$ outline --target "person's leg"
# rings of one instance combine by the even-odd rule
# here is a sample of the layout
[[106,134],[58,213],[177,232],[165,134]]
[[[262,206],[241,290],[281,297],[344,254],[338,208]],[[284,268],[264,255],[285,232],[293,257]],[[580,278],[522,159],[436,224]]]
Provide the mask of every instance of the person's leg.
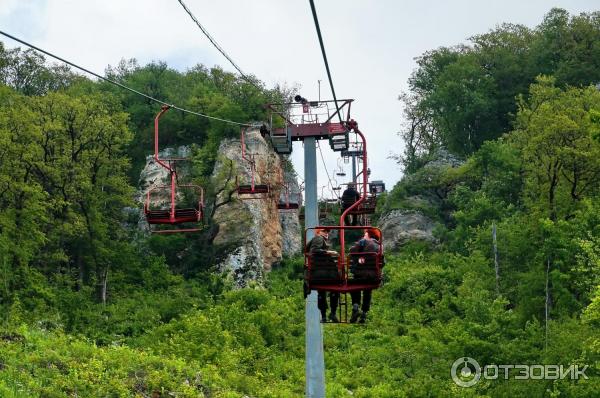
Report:
[[336,315],[339,299],[339,293],[335,293],[334,292],[330,293],[330,307],[331,305],[330,320],[333,322],[339,322],[339,321]]
[[353,306],[357,305],[360,306],[361,300],[361,296],[360,291],[354,291],[350,293],[351,297],[352,304]]
[[361,292],[359,291],[355,291],[350,293],[351,294],[352,304],[352,312],[350,320],[351,323],[355,323],[358,319],[360,315],[359,306],[360,308],[361,298]]
[[322,321],[326,321],[327,302],[326,297],[326,292],[322,291],[318,291],[318,309],[320,310],[322,317]]
[[370,310],[372,295],[372,290],[368,289],[363,291],[363,295],[362,310],[363,312],[367,312]]
[[362,313],[359,322],[363,324],[366,320],[368,312],[370,308],[372,292],[371,290],[365,290],[364,289],[363,294]]
[[334,312],[336,311],[338,306],[340,294],[338,293],[332,293],[334,292],[330,293],[330,299],[331,311]]

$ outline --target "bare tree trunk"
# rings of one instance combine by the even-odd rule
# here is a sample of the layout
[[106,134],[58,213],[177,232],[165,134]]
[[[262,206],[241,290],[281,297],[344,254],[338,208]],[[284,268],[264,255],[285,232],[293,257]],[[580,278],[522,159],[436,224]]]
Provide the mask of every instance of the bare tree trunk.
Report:
[[81,291],[87,281],[87,272],[85,268],[85,264],[84,264],[81,253],[81,249],[78,249],[77,252],[76,257],[76,261],[78,272],[78,276],[77,291]]
[[549,273],[551,264],[550,262],[550,258],[548,258],[547,262],[545,282],[545,350],[547,350],[548,344],[548,330],[550,298],[549,283]]
[[107,266],[102,274],[101,289],[101,301],[104,307],[106,305],[107,297],[107,282],[108,278],[109,266]]
[[4,277],[4,285],[6,297],[6,300],[8,300],[10,293],[9,285],[8,272],[7,260],[6,256],[2,256],[3,269]]
[[493,245],[494,261],[495,269],[496,289],[496,293],[498,297],[500,293],[499,290],[499,282],[500,278],[499,271],[498,254],[497,249],[497,244],[496,227],[495,223],[493,223],[492,228]]

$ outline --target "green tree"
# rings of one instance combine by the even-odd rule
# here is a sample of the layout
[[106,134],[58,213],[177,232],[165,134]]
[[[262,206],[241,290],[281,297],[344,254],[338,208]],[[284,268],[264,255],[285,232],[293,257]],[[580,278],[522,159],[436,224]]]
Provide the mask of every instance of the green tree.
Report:
[[532,207],[542,211],[551,219],[570,217],[581,199],[597,192],[600,173],[600,146],[593,136],[596,128],[592,115],[600,109],[600,93],[595,87],[581,88],[569,88],[563,91],[554,85],[554,78],[540,77],[536,84],[532,85],[528,101],[521,100],[517,120],[517,129],[511,137],[521,151],[526,179],[525,195]]

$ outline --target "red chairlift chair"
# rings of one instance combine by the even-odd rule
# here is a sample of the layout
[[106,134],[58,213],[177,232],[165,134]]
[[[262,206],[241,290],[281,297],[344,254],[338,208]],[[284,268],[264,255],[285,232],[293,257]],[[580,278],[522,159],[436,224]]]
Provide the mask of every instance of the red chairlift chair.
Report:
[[238,197],[241,199],[261,199],[266,197],[270,193],[270,188],[268,184],[256,184],[255,180],[256,168],[256,163],[254,158],[254,154],[246,154],[245,135],[245,128],[242,127],[241,132],[241,140],[242,158],[249,162],[251,171],[251,184],[240,185],[236,176],[236,180]]
[[[289,184],[285,184],[285,201],[280,200],[278,204],[277,205],[278,210],[283,212],[288,211],[294,211],[299,209],[299,200],[294,201],[290,201],[290,193]],[[297,193],[298,197],[301,193]]]
[[374,195],[368,195],[359,205],[351,209],[348,213],[352,215],[374,214],[376,209],[377,201],[377,197]]
[[[346,250],[344,236],[345,232],[351,230],[361,230],[366,227],[354,226],[318,226],[307,230],[325,229],[330,232],[338,230],[340,243],[339,251],[328,250],[307,252],[305,248],[305,293],[315,290],[322,292],[341,293],[340,302],[338,309],[341,323],[348,323],[348,298],[345,294],[360,291],[378,289],[382,284],[383,253],[383,242],[381,238],[381,232],[378,228],[370,227],[366,228],[377,230],[380,238],[379,243],[379,248],[377,252],[362,252]],[[305,242],[307,237],[305,234]]]
[[[150,206],[152,194],[161,189],[171,189],[171,185],[161,185],[155,186],[148,191],[146,197],[146,201],[144,205],[144,210],[149,224],[178,224],[192,222],[202,222],[204,213],[203,196],[203,190],[201,186],[190,184],[176,185],[176,189],[183,188],[187,188],[194,189],[198,195],[199,199],[196,206],[188,208],[173,208],[172,206],[168,209],[151,209]],[[165,232],[161,230],[153,232]],[[175,192],[175,197],[177,196],[177,192]],[[177,232],[181,230],[174,230]]]
[[[347,214],[361,205],[367,197],[367,178],[366,169],[367,159],[366,140],[356,124],[352,119],[351,126],[357,134],[361,137],[363,142],[362,157],[363,171],[358,175],[362,175],[362,197],[350,207],[344,211],[339,220],[339,226],[319,226],[305,230],[305,235],[310,230],[322,229],[330,231],[339,230],[339,252],[326,251],[309,253],[305,249],[305,283],[308,291],[313,290],[345,293],[369,289],[377,289],[381,283],[381,269],[383,265],[383,243],[381,239],[378,253],[367,253],[353,252],[346,255],[345,231],[365,229],[365,226],[344,226],[344,219]],[[377,228],[370,226],[366,228],[377,230],[380,238],[382,237],[381,231]],[[349,269],[352,264],[354,269]]]
[[[203,219],[204,206],[203,191],[201,186],[189,184],[177,185],[177,174],[173,162],[186,159],[161,159],[159,156],[159,119],[170,107],[165,104],[155,118],[155,133],[154,158],[157,163],[168,171],[170,175],[170,185],[164,185],[156,186],[148,190],[144,207],[144,211],[148,224],[153,225],[157,224],[168,225],[178,225],[186,223],[200,223]],[[176,204],[178,188],[192,188],[198,193],[198,202],[194,207],[182,208],[178,208]],[[168,209],[151,209],[151,194],[159,189],[170,189],[170,203]],[[202,229],[197,227],[190,228],[170,229],[162,229],[152,230],[153,233],[169,233],[196,232]]]

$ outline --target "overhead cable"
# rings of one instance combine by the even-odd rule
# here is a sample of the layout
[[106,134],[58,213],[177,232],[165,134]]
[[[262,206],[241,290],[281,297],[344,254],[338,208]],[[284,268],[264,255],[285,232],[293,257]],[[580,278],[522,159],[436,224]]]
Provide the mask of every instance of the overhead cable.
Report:
[[116,81],[103,76],[96,73],[67,60],[18,38],[0,30],[0,34],[42,53],[87,73],[107,82],[158,103],[183,112],[209,119],[242,126],[254,127],[251,125],[217,117],[216,117],[193,111],[171,104],[124,85]]
[[330,86],[334,100],[335,105],[338,116],[340,123],[342,123],[342,118],[338,104],[329,66],[325,49],[321,32],[316,11],[315,5],[313,0],[309,0],[312,12],[313,18],[317,33],[320,45],[321,50],[327,73]]
[[198,27],[213,45],[231,64],[239,73],[244,80],[253,85],[260,90],[263,89],[254,82],[251,78],[247,76],[225,51],[202,25],[185,4],[182,0],[178,0],[178,1],[186,12],[195,23]]

